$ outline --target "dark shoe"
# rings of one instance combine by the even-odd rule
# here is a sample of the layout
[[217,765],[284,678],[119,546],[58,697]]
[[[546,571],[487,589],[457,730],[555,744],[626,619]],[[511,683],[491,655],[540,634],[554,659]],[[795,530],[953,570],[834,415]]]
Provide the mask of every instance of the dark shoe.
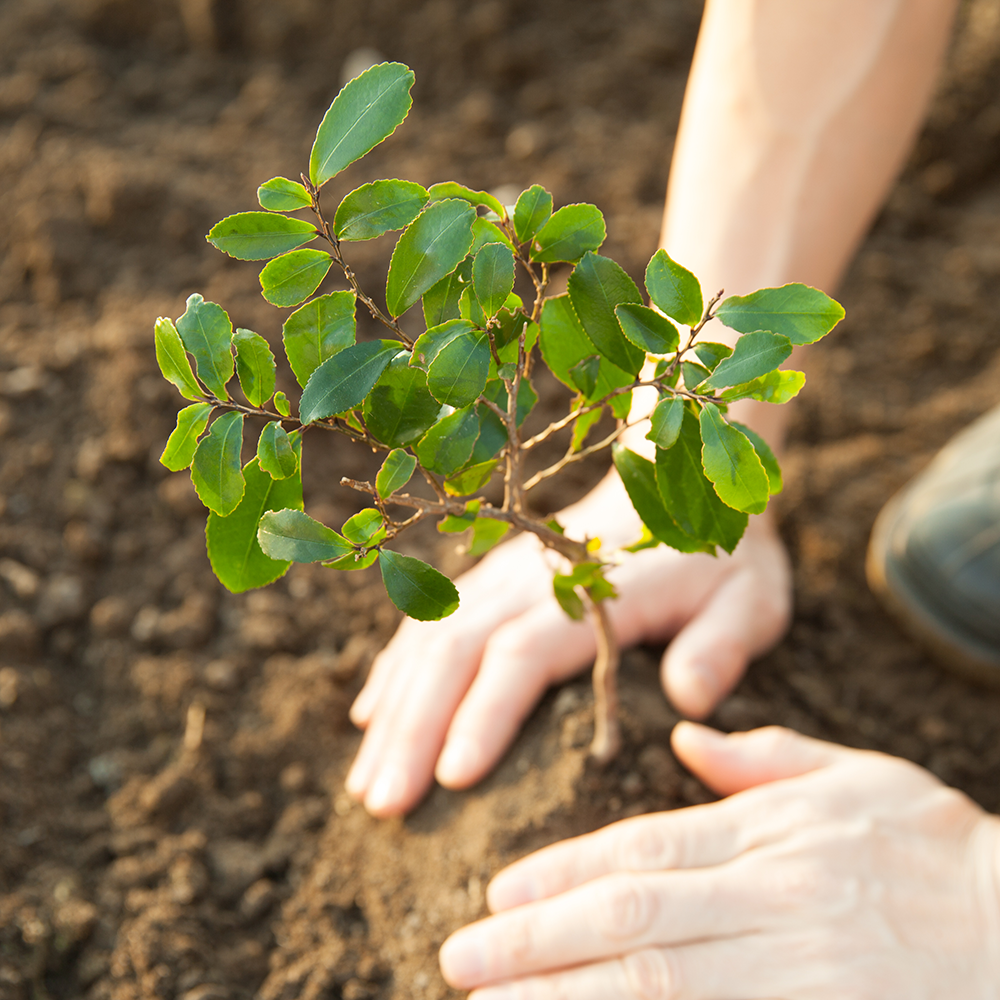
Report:
[[867,556],[866,569],[870,586],[901,624],[948,666],[975,679],[1000,685],[1000,407],[986,414],[950,441],[931,464],[888,502],[875,521]]

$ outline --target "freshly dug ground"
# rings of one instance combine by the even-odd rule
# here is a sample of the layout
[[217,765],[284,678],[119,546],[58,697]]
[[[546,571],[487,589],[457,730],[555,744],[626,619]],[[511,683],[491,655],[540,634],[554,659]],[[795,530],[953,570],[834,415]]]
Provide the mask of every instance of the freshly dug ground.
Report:
[[[484,913],[484,885],[503,864],[539,846],[638,813],[707,801],[711,796],[673,761],[665,742],[676,717],[658,692],[657,648],[632,651],[623,669],[625,752],[606,772],[585,763],[591,702],[585,679],[548,696],[494,776],[467,794],[436,790],[406,821],[374,822],[342,793],[343,777],[360,740],[345,714],[372,658],[399,621],[373,570],[349,575],[300,566],[267,590],[233,597],[212,576],[204,551],[204,514],[184,474],[170,475],[156,462],[181,401],[157,372],[151,340],[154,317],[179,315],[193,290],[225,305],[239,323],[276,340],[283,317],[258,297],[255,266],[225,259],[202,236],[223,215],[253,207],[261,180],[302,170],[317,121],[363,46],[416,69],[415,109],[400,132],[347,174],[341,192],[378,175],[492,188],[542,182],[560,203],[594,201],[609,219],[608,252],[638,277],[656,244],[667,167],[701,7],[695,0],[427,0],[8,0],[0,4],[0,758],[0,998],[182,999],[447,998],[435,952],[449,931]],[[942,672],[882,613],[863,581],[863,552],[876,511],[951,435],[1000,398],[1000,14],[994,0],[965,4],[947,72],[919,147],[841,291],[849,318],[812,355],[778,505],[795,566],[797,614],[788,639],[760,662],[711,720],[725,730],[773,724],[914,759],[992,810],[1000,810],[1000,696]],[[371,474],[373,457],[333,437],[310,443],[306,508],[335,526],[361,504],[338,477]],[[362,283],[377,290],[391,242],[360,245],[354,258]],[[579,496],[604,470],[599,462],[536,501],[552,510]],[[432,531],[408,543],[449,571],[461,565]],[[543,385],[543,412],[564,398]]]

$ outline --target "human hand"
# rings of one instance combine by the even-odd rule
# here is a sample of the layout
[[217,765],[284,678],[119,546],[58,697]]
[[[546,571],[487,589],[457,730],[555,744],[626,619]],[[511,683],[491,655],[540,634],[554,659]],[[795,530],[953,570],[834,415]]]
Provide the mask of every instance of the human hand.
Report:
[[[445,787],[464,788],[483,777],[496,763],[546,688],[581,671],[595,656],[595,640],[589,624],[569,620],[553,597],[550,557],[533,536],[525,534],[497,548],[457,581],[462,604],[452,616],[439,622],[404,621],[388,646],[375,660],[369,678],[350,711],[353,722],[367,731],[347,780],[347,790],[373,814],[381,816],[403,813],[420,801],[435,775]],[[680,712],[703,718],[737,682],[750,658],[765,651],[784,633],[791,609],[790,576],[786,551],[766,515],[751,519],[746,535],[732,556],[685,555],[663,546],[630,555],[608,575],[620,594],[608,609],[620,645],[674,638],[663,658],[662,676],[665,690]],[[560,522],[574,536],[597,535],[608,545],[627,544],[640,536],[640,522],[615,473],[583,500],[560,514]]]
[[774,727],[728,737],[688,722],[677,725],[672,740],[678,758],[716,790],[732,796],[717,803],[631,819],[539,851],[502,871],[490,884],[486,900],[496,915],[456,932],[441,948],[444,977],[456,988],[475,989],[469,1000],[538,1000],[570,996],[577,1000],[669,1000],[741,1000],[780,997],[786,1000],[926,1000],[949,997],[977,1000],[1000,997],[1000,822],[914,764],[882,754],[846,749]]

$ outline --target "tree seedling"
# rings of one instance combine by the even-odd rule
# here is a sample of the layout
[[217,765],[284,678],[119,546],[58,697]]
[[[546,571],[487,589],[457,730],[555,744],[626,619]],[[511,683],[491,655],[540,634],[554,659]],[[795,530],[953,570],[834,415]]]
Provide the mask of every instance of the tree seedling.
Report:
[[[466,532],[470,554],[484,554],[511,530],[530,532],[564,560],[552,583],[558,603],[574,619],[588,618],[596,632],[594,758],[607,762],[619,748],[615,683],[618,652],[605,607],[616,594],[606,573],[622,555],[592,537],[571,538],[556,521],[529,509],[529,491],[573,464],[607,447],[645,529],[628,551],[665,544],[683,552],[733,552],[749,521],[782,486],[772,450],[756,433],[727,418],[727,404],[744,398],[782,404],[800,392],[805,376],[779,368],[794,348],[825,336],[844,315],[841,307],[820,291],[797,283],[706,302],[697,278],[659,249],[644,272],[647,299],[621,266],[598,252],[607,234],[601,212],[591,204],[571,204],[554,211],[552,194],[533,184],[509,207],[490,194],[447,181],[428,187],[398,179],[377,179],[343,195],[331,217],[320,202],[324,189],[346,168],[391,135],[410,111],[413,73],[399,63],[381,63],[347,83],[318,127],[307,170],[298,181],[276,176],[257,189],[261,209],[225,217],[207,234],[209,242],[235,259],[267,262],[259,274],[263,299],[289,312],[282,326],[284,352],[301,392],[297,403],[276,390],[276,360],[264,336],[234,326],[223,308],[194,293],[178,320],[157,319],[154,338],[160,369],[191,404],[181,410],[160,460],[171,471],[189,468],[197,494],[209,510],[206,534],[209,560],[221,583],[235,593],[279,579],[293,562],[315,562],[346,572],[378,563],[388,596],[402,612],[420,621],[443,619],[459,606],[453,582],[426,563],[391,548],[398,535],[413,524],[436,517],[441,532]],[[365,495],[369,504],[336,531],[304,513],[301,472],[307,438],[321,429],[338,432],[386,456],[373,483],[343,478],[342,483]],[[401,230],[390,261],[383,298],[364,292],[343,253],[350,243]],[[531,376],[543,364],[570,392],[566,415],[529,436],[521,428],[537,400]],[[632,392],[645,385],[659,393],[647,436],[656,447],[653,462],[617,443],[628,424]],[[563,429],[571,431],[567,451],[553,464],[528,471],[537,447]],[[734,349],[699,338],[712,318],[740,333]],[[356,340],[356,311],[359,304],[385,329],[384,339]],[[263,417],[255,456],[242,465],[244,421]],[[569,268],[567,293],[547,295],[552,268]],[[482,492],[493,476],[503,476],[503,501],[491,504]],[[614,430],[595,441],[590,434],[606,411],[615,419]],[[527,303],[513,291],[518,269],[531,281]],[[332,268],[347,287],[319,291]],[[408,487],[415,476],[428,485],[424,496]]]

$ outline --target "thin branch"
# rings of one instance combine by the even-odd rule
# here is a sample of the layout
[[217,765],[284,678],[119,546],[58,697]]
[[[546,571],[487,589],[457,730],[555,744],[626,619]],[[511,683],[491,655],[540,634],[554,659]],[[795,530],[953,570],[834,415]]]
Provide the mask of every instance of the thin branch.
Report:
[[[516,511],[497,508],[481,498],[476,498],[481,502],[477,517],[502,521],[521,530],[530,532],[538,537],[542,543],[558,552],[575,564],[591,558],[585,544],[557,532],[545,522]],[[442,500],[435,501],[409,494],[394,494],[383,502],[411,508],[421,512],[423,517],[431,515],[443,516],[450,515],[459,516],[463,515],[470,500],[446,497]],[[343,477],[340,484],[375,497],[378,493],[370,483]]]
[[538,472],[523,485],[523,492],[527,492],[543,481],[558,473],[566,466],[581,460],[596,452],[608,447],[616,441],[626,429],[636,425],[621,422],[614,432],[595,444],[575,452],[570,450],[558,461],[551,466]]
[[368,309],[372,317],[388,329],[409,348],[413,347],[414,342],[402,329],[397,321],[385,315],[370,296],[363,291],[352,269],[342,256],[340,242],[322,212],[319,199],[319,188],[313,185],[306,175],[301,174],[302,181],[311,197],[311,208],[320,223],[320,235],[328,242],[332,249],[332,256],[343,272],[346,279],[355,295]]

